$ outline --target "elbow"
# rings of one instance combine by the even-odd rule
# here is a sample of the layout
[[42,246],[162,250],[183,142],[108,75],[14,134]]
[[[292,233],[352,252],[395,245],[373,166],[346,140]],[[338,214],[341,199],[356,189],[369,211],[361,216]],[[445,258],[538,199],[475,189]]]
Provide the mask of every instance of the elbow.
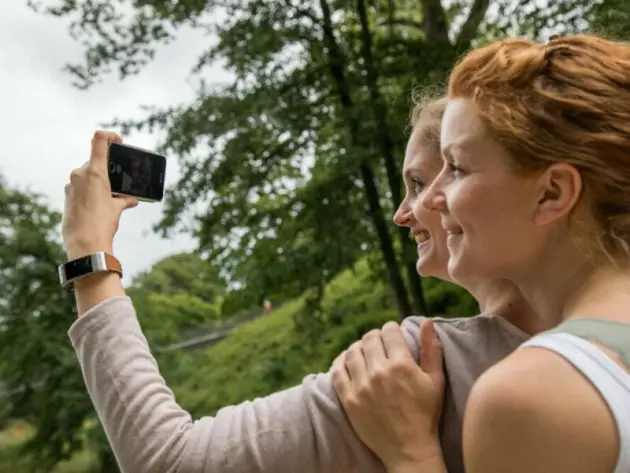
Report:
[[122,473],[202,473],[204,470],[207,447],[203,441],[204,435],[204,428],[203,421],[197,422],[188,422],[177,427],[168,438],[164,439],[157,438],[149,432],[144,436],[146,442],[140,451],[131,451],[119,460]]

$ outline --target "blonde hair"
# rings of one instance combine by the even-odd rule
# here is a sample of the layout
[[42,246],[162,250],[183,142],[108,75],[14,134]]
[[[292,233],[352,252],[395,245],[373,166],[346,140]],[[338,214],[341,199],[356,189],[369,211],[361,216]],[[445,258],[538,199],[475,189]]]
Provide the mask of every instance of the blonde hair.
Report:
[[417,91],[412,94],[412,103],[413,105],[410,117],[410,124],[412,131],[412,136],[418,141],[422,147],[439,154],[440,152],[440,142],[441,124],[447,102],[447,98],[442,95],[438,95],[433,89],[425,89],[419,92]]
[[460,60],[453,70],[448,83],[448,98],[463,97],[472,99],[481,118],[491,133],[508,151],[520,169],[538,170],[554,163],[562,162],[574,165],[582,175],[584,190],[599,226],[590,237],[604,253],[616,260],[623,256],[628,262],[630,231],[630,45],[591,35],[575,35],[555,38],[544,45],[521,39],[504,40],[471,51]]

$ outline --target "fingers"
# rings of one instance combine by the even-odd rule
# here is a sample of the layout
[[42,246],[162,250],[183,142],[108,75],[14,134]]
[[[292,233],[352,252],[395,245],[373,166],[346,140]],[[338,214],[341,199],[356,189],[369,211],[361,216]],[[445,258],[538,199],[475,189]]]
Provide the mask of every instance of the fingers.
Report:
[[114,199],[119,208],[120,212],[122,212],[125,210],[136,207],[138,205],[138,201],[136,198],[129,196],[116,196]]
[[346,353],[345,360],[345,365],[353,384],[364,385],[368,382],[367,368],[360,340],[350,346]]
[[117,134],[113,132],[103,131],[99,130],[94,133],[91,148],[90,163],[107,173],[107,167],[109,144],[113,142],[118,143],[122,143],[122,138]]
[[335,359],[332,365],[331,374],[333,385],[340,399],[346,399],[352,388],[352,383],[350,377],[346,368],[345,359],[346,352],[344,352]]
[[443,347],[436,333],[433,320],[425,319],[420,328],[420,367],[427,373],[441,373],[443,369]]
[[402,330],[398,324],[394,322],[387,322],[382,329],[382,338],[385,351],[387,358],[393,361],[404,361],[410,359],[411,355]]
[[364,335],[362,340],[363,350],[366,366],[368,373],[372,373],[385,366],[387,357],[385,351],[380,330],[373,330]]

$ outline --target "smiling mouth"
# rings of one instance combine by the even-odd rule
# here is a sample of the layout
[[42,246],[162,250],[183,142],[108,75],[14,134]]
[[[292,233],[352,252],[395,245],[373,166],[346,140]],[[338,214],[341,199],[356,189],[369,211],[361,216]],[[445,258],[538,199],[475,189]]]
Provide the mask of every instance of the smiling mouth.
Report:
[[421,244],[426,242],[430,239],[430,235],[428,231],[424,230],[423,230],[413,235],[415,236],[413,236],[417,244]]

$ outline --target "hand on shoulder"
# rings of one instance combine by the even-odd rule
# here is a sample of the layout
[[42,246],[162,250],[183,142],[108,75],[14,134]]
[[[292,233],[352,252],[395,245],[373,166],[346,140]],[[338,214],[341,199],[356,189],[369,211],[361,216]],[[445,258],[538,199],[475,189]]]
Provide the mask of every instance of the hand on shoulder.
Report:
[[336,359],[331,372],[334,386],[354,429],[363,442],[383,461],[389,472],[416,471],[421,464],[434,465],[426,473],[442,471],[443,465],[438,435],[438,428],[442,410],[444,385],[442,346],[437,337],[432,321],[426,320],[420,330],[421,364],[417,364],[409,350],[402,329],[394,322],[387,323],[381,330],[372,330]]

